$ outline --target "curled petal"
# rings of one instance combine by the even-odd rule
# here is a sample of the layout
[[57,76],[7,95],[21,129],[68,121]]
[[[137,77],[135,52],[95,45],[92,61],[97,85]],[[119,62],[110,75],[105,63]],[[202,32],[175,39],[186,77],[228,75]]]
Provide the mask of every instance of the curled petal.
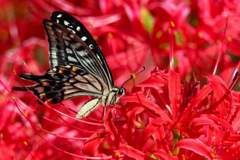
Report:
[[127,156],[128,157],[138,160],[144,160],[144,153],[139,150],[136,149],[128,145],[122,145],[116,150],[115,151],[115,156],[116,154],[117,153],[121,153]]
[[214,154],[213,150],[209,147],[198,141],[193,139],[184,139],[182,140],[181,140],[176,144],[175,149],[178,148],[183,148],[187,150],[190,150],[194,152],[207,158],[212,160],[215,155]]

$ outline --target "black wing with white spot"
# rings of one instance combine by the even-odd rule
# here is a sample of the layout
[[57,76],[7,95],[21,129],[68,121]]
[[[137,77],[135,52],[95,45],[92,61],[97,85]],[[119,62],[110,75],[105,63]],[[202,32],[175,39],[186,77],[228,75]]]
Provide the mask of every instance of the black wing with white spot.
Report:
[[60,66],[73,65],[89,72],[95,75],[100,79],[108,86],[109,90],[114,86],[112,76],[106,61],[98,46],[95,41],[85,27],[77,20],[71,16],[66,13],[57,11],[53,13],[51,17],[51,21],[47,20],[43,20],[43,24],[48,36],[50,48],[49,49],[50,54],[49,55],[50,68],[51,70],[56,66]]

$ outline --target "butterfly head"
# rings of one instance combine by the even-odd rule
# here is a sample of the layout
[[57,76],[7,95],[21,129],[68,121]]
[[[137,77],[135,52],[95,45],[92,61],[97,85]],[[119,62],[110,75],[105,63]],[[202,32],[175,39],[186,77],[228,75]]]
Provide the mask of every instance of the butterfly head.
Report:
[[117,97],[120,97],[125,94],[125,89],[122,87],[121,89],[120,87],[117,93]]
[[123,87],[119,88],[117,87],[113,87],[112,90],[112,95],[114,98],[112,102],[116,102],[114,103],[118,102],[118,101],[121,97],[121,96],[125,95],[125,89]]

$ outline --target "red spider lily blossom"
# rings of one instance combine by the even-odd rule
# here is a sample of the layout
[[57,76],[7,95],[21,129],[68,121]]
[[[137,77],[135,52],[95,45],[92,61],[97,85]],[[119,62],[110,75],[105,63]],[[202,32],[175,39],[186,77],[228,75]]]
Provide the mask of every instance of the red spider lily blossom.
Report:
[[[135,106],[128,112],[127,117],[126,129],[129,131],[130,141],[135,147],[145,151],[152,151],[160,149],[164,149],[166,154],[169,153],[177,154],[173,150],[174,140],[176,145],[175,149],[180,148],[177,155],[180,160],[183,155],[186,159],[193,157],[200,156],[210,159],[221,159],[222,152],[227,151],[234,153],[228,157],[235,158],[239,156],[236,148],[234,147],[233,152],[230,146],[224,145],[225,142],[229,141],[229,138],[237,133],[238,129],[234,130],[233,126],[233,122],[237,120],[238,112],[233,112],[240,103],[234,101],[235,97],[233,92],[228,93],[227,87],[221,79],[217,76],[207,76],[209,83],[200,89],[198,83],[191,83],[194,85],[184,86],[189,89],[183,88],[178,74],[170,70],[169,73],[164,73],[156,69],[148,80],[137,86],[136,88],[140,87],[142,89],[129,96],[123,98],[122,101],[134,104],[126,106],[131,107]],[[159,87],[155,87],[156,79],[159,78],[158,83],[162,84],[161,89]],[[130,113],[134,113],[133,117]],[[134,139],[137,137],[141,139]],[[225,98],[221,100],[224,96]]]

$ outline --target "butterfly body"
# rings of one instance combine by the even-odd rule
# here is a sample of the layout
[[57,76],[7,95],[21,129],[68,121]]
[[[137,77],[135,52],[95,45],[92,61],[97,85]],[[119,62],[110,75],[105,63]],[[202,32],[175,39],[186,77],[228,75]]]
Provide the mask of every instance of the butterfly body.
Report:
[[[93,96],[94,98],[83,105],[76,116],[76,118],[80,118],[85,117],[92,111],[103,105],[106,113],[106,106],[108,105],[117,103],[120,97],[125,94],[125,89],[123,88],[114,87],[112,76],[106,61],[95,41],[83,25],[77,20],[71,16],[63,12],[58,12],[53,12],[50,20],[43,20],[44,27],[48,36],[49,46],[49,56],[50,70],[46,72],[44,76],[39,76],[27,74],[21,74],[20,77],[24,79],[38,82],[34,86],[26,86],[30,90],[40,99],[44,102],[54,104],[73,97],[82,96]],[[15,90],[28,91],[25,87],[16,87],[12,88]]]

